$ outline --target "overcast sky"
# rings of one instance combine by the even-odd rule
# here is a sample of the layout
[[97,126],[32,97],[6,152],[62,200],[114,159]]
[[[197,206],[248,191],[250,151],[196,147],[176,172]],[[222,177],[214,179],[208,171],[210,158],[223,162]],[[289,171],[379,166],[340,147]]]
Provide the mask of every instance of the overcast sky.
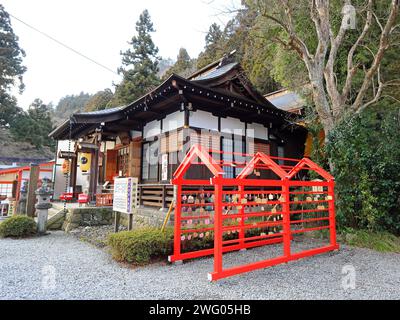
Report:
[[[2,0],[5,9],[12,15],[111,69],[116,71],[121,63],[120,51],[128,47],[127,43],[135,32],[135,24],[141,12],[148,8],[156,31],[153,35],[153,40],[159,48],[159,55],[175,59],[180,47],[185,47],[193,58],[203,49],[205,33],[212,22],[223,24],[231,17],[225,13],[227,8],[237,8],[240,4],[240,0],[129,0]],[[81,57],[29,28],[12,17],[12,25],[20,40],[20,45],[26,52],[24,63],[28,69],[24,76],[25,90],[22,95],[17,95],[20,106],[26,108],[36,98],[56,104],[60,98],[68,94],[77,94],[82,91],[92,93],[112,86],[113,81],[119,83],[120,77]]]

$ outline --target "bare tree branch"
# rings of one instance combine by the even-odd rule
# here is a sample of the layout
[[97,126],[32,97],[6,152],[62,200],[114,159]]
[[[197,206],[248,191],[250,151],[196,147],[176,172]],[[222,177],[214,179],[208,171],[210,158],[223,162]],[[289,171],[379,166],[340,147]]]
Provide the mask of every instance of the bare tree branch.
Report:
[[378,88],[375,93],[375,88],[374,91],[374,97],[369,101],[361,106],[356,112],[356,113],[360,113],[361,112],[366,108],[371,105],[377,102],[381,97],[383,91],[384,85],[381,78],[381,70],[380,65],[377,70],[378,86]]
[[372,0],[369,0],[367,7],[367,15],[365,23],[362,31],[358,38],[349,51],[347,58],[347,74],[344,86],[342,90],[342,94],[341,103],[345,104],[348,98],[351,88],[353,78],[356,72],[359,65],[354,66],[353,60],[355,52],[359,46],[363,41],[370,28],[372,21]]
[[390,31],[395,24],[398,14],[400,5],[399,0],[392,0],[389,15],[382,33],[381,32],[379,47],[371,66],[364,78],[362,85],[359,91],[355,101],[352,106],[353,110],[357,112],[360,108],[364,109],[363,100],[366,94],[372,78],[379,68],[385,52],[386,52],[389,47],[389,43]]

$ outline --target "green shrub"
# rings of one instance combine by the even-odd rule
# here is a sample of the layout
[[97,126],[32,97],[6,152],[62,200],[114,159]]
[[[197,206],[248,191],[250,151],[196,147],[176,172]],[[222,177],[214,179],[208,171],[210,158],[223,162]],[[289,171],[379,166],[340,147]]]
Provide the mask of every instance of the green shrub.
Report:
[[366,230],[358,230],[346,229],[348,230],[341,235],[344,241],[348,244],[354,246],[367,248],[382,252],[393,252],[400,253],[400,239],[392,234],[385,232],[381,232],[377,233]]
[[34,219],[26,216],[13,216],[3,221],[0,225],[0,237],[17,237],[17,238],[30,236],[36,234],[37,228],[36,221],[35,223]]
[[399,137],[400,127],[400,120],[399,105],[394,105],[384,99],[380,104],[369,110],[367,109],[359,115],[346,119],[331,133],[327,147],[327,151],[334,168],[333,172],[336,182],[336,196],[337,220],[339,228],[350,227],[356,229],[366,229],[376,232],[387,231],[400,236],[400,141]]
[[169,227],[164,233],[160,229],[149,227],[141,228],[130,231],[126,231],[112,234],[108,237],[108,244],[110,245],[113,257],[117,261],[121,261],[137,264],[141,264],[148,263],[153,258],[165,256],[172,252],[173,234],[173,230]]

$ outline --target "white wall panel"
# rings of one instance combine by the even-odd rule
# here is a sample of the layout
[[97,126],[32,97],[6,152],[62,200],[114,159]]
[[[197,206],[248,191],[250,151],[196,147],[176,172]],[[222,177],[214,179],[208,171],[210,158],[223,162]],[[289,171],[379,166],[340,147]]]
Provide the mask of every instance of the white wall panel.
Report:
[[228,117],[226,118],[221,118],[221,132],[227,133],[230,134],[240,135],[244,136],[245,134],[245,123],[242,122],[238,119]]
[[144,138],[149,138],[160,134],[161,132],[161,122],[156,120],[146,124],[144,128]]
[[247,124],[247,131],[246,135],[249,137],[262,139],[267,140],[268,140],[268,129],[262,125],[261,124],[253,123],[249,124]]
[[181,112],[179,111],[168,115],[162,120],[163,122],[163,128],[162,132],[166,132],[171,131],[184,126],[184,112]]
[[211,113],[200,110],[195,111],[197,112],[191,112],[190,114],[189,125],[192,127],[196,127],[201,128],[218,131],[218,117],[213,116]]

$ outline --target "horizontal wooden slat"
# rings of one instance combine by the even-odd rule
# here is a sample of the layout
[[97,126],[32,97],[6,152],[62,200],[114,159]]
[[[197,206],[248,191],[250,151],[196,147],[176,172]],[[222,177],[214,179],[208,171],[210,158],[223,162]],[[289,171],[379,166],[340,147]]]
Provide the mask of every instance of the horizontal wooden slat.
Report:
[[143,201],[143,205],[146,206],[162,207],[162,203],[155,202]]
[[151,196],[147,196],[143,195],[142,198],[144,200],[154,200],[161,201],[162,199],[162,197]]

